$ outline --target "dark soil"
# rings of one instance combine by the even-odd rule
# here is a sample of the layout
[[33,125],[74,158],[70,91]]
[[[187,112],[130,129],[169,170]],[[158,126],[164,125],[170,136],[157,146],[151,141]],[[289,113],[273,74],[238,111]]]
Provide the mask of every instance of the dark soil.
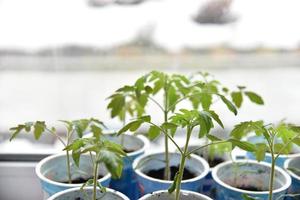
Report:
[[[72,179],[72,184],[77,184],[86,183],[88,180],[94,178],[92,177],[87,178],[79,177],[76,179]],[[63,181],[60,183],[64,183],[68,184],[70,182],[67,181]],[[98,179],[103,178],[103,177],[104,176],[100,175],[99,174]]]
[[242,185],[244,186],[239,186],[236,188],[249,191],[265,191],[261,189],[254,186],[248,185],[250,186],[248,186]]
[[[145,172],[145,174],[153,178],[160,179],[160,180],[164,180],[164,172],[165,168],[160,168],[162,169],[155,170],[151,170],[147,172]],[[185,168],[184,170],[183,179],[184,180],[190,179],[196,177],[196,174],[195,174],[189,170]],[[179,166],[172,166],[171,168],[170,166],[171,174],[171,180],[174,180],[175,175],[179,170]]]
[[136,150],[123,148],[123,151],[126,153],[131,153],[135,151]]
[[223,158],[217,157],[212,158],[214,159],[209,159],[207,160],[209,164],[209,165],[211,168],[214,167],[219,164],[225,161]]
[[207,158],[207,156],[202,155],[204,154],[197,153],[197,155],[198,155],[206,160],[211,168],[212,168],[221,163],[225,161],[223,158],[215,156],[216,157],[211,158]]

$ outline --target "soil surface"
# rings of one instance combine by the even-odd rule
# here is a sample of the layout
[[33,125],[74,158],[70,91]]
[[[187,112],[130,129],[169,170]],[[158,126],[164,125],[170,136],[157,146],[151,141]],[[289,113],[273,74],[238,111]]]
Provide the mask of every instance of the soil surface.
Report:
[[135,151],[136,150],[123,148],[123,151],[126,153],[131,153]]
[[219,164],[225,161],[224,159],[219,157],[216,157],[212,159],[209,158],[207,161],[208,163],[211,168],[214,167]]
[[[165,168],[160,168],[162,169],[155,170],[151,170],[147,172],[145,172],[145,174],[153,178],[160,179],[160,180],[164,180],[164,172]],[[196,177],[196,174],[185,168],[184,170],[183,179],[184,180],[190,179]],[[179,170],[179,166],[172,166],[171,168],[170,166],[171,174],[171,180],[174,180],[175,175]]]
[[212,158],[205,156],[204,155],[200,153],[196,153],[197,155],[205,159],[208,163],[211,168],[216,166],[217,165],[225,161],[223,158],[219,157],[216,156]]
[[243,185],[244,186],[239,186],[236,188],[249,191],[265,191],[261,189],[251,185],[247,186]]
[[[84,177],[79,177],[76,179],[72,179],[72,184],[77,184],[86,183],[88,180],[93,178],[94,177],[85,178],[87,177],[82,178]],[[65,183],[67,184],[70,182],[66,181],[62,181],[61,183]],[[99,179],[103,178],[103,176],[101,175],[99,175],[98,178]]]

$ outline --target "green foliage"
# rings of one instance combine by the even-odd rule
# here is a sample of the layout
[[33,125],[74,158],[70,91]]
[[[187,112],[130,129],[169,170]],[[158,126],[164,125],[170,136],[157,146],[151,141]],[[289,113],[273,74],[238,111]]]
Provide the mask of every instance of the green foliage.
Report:
[[[282,122],[277,126],[271,124],[265,125],[260,121],[255,122],[251,121],[247,121],[239,124],[235,126],[230,135],[238,140],[252,132],[255,132],[257,136],[261,136],[264,140],[262,142],[251,144],[255,146],[255,151],[250,150],[244,146],[238,146],[242,149],[253,152],[255,155],[257,160],[260,161],[264,160],[266,152],[269,152],[271,155],[271,167],[269,187],[269,200],[273,200],[273,190],[275,171],[275,164],[279,156],[283,154],[287,154],[291,152],[293,145],[297,145],[300,146],[300,131],[299,126],[294,126],[296,125],[289,124]],[[250,198],[245,196],[244,199],[248,199]]]
[[[121,175],[122,170],[123,166],[123,157],[127,155],[126,154],[120,145],[114,143],[107,140],[102,136],[104,135],[98,135],[97,137],[81,138],[77,139],[67,146],[64,150],[71,151],[72,151],[72,156],[74,161],[77,166],[79,166],[80,160],[80,156],[83,154],[87,153],[91,153],[95,154],[95,162],[100,163],[104,163],[109,172],[111,173],[113,178],[119,178]],[[97,133],[92,133],[95,134],[99,134]]]
[[[20,124],[15,127],[10,128],[10,130],[12,134],[10,138],[10,141],[14,139],[16,137],[23,131],[28,132],[26,133],[32,132],[36,140],[40,138],[42,134],[47,133],[51,134],[57,137],[60,135],[56,132],[56,131],[55,127],[51,127],[46,125],[47,124],[43,121],[37,121],[33,122],[27,122],[23,124]],[[97,124],[103,126],[105,125],[100,121],[96,119],[92,118],[89,119],[83,119],[70,121],[64,120],[59,120],[64,124],[65,124],[67,130],[66,135],[65,133],[67,139],[74,133],[72,132],[76,132],[78,137],[82,137],[84,133],[88,130],[88,128],[94,124]]]

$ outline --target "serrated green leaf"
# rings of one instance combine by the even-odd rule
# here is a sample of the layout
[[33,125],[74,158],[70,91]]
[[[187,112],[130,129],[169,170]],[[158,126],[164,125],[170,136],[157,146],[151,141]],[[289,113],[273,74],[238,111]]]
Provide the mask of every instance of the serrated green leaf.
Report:
[[151,87],[147,85],[146,87],[145,85],[145,91],[149,94],[151,94],[153,91],[152,87]]
[[115,96],[114,96],[109,103],[107,107],[107,108],[111,110],[111,117],[113,118],[119,115],[122,111],[125,105],[125,97],[123,95],[119,94]]
[[98,156],[97,162],[102,163],[104,163],[108,171],[111,173],[113,179],[114,178],[120,178],[120,177],[122,173],[123,165],[123,161],[122,157],[117,154],[114,153],[109,150],[105,149],[101,149]]
[[137,120],[130,122],[127,124],[122,128],[118,131],[118,135],[119,135],[126,132],[126,131],[131,130],[129,131],[133,130],[132,132],[139,128],[140,124],[141,126],[142,121],[140,120]]
[[237,114],[237,110],[235,106],[224,96],[223,95],[219,95],[221,99],[230,111],[234,113],[236,116]]
[[221,139],[213,135],[209,134],[207,134],[206,137],[211,141],[221,141]]
[[257,148],[255,152],[255,154],[257,161],[263,161],[265,158],[265,154],[268,148],[265,143],[258,143],[257,145],[256,143],[256,148]]
[[45,131],[45,128],[46,126],[44,121],[37,121],[34,125],[34,136],[36,140],[38,140],[43,132]]
[[224,128],[224,126],[218,115],[212,110],[209,110],[205,112],[208,112],[213,119],[223,128]]
[[261,105],[265,104],[264,103],[263,99],[262,98],[262,97],[255,93],[254,92],[246,91],[245,94],[250,100],[251,101],[254,103]]
[[11,138],[10,136],[10,141],[11,141],[26,127],[23,125],[19,125],[16,127],[10,128],[10,132],[11,130],[13,132]]
[[240,108],[242,104],[243,100],[242,92],[238,91],[240,92],[232,92],[231,95],[232,100],[234,103],[236,107]]
[[160,135],[160,129],[158,127],[151,125],[148,131],[148,137],[150,140],[154,140],[156,138]]
[[236,146],[246,151],[251,152],[255,152],[256,150],[256,146],[253,144],[245,141],[241,141],[236,139],[231,138],[227,140],[232,143],[233,149]]

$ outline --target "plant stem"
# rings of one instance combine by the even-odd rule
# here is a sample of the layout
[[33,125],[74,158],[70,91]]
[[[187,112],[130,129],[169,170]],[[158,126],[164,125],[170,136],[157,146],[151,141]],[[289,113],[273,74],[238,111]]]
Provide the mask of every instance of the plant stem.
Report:
[[[169,131],[165,130],[165,135],[164,140],[165,144],[164,142],[165,148],[165,164],[164,177],[165,180],[170,180],[170,171],[169,158],[169,154],[168,139],[168,132]],[[167,112],[165,112],[165,122],[167,122]]]
[[[170,171],[169,154],[168,137],[168,131],[166,128],[165,133],[164,141],[165,147],[165,162],[166,164],[164,172],[164,179],[166,180],[170,180]],[[164,121],[165,123],[168,122],[168,83],[167,81],[168,77],[166,74],[164,84],[164,110],[163,108],[164,114]]]
[[274,181],[275,169],[275,165],[276,159],[274,158],[274,154],[272,151],[272,156],[271,171],[269,185],[269,198],[267,199],[272,200],[273,198],[273,185]]
[[176,185],[176,200],[179,200],[180,198],[181,183],[183,176],[185,166],[186,154],[188,150],[188,147],[191,134],[192,130],[190,127],[188,127],[187,132],[186,142],[184,148],[183,154],[181,154],[181,158],[179,171],[178,176],[176,182],[177,182]]
[[97,187],[98,183],[97,185],[98,173],[98,165],[97,161],[94,165],[94,170],[93,185],[93,200],[96,200],[97,198]]
[[70,161],[70,157],[68,149],[66,152],[67,164],[67,168],[68,182],[70,185],[72,183],[71,172]]

